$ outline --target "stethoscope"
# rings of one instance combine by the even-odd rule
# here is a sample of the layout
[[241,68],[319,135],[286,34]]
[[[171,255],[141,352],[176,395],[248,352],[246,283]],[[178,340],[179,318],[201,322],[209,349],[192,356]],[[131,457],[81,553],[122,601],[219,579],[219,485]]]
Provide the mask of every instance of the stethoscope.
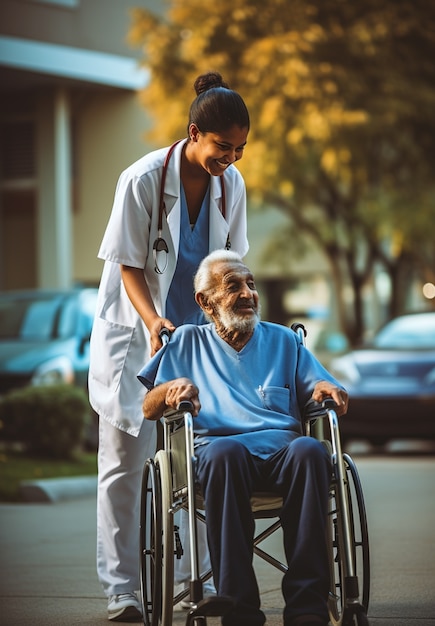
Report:
[[[158,235],[154,242],[153,247],[154,270],[158,274],[162,274],[166,271],[168,264],[168,259],[169,249],[165,240],[162,236],[162,230],[163,214],[166,213],[166,208],[164,200],[164,194],[165,182],[169,161],[176,146],[181,140],[177,140],[169,149],[163,165],[162,175],[160,188],[159,209],[158,231]],[[221,211],[224,220],[226,216],[226,202],[224,176],[223,173],[220,177],[222,194]],[[165,258],[163,267],[160,266],[158,259],[158,253],[165,252]],[[226,250],[231,247],[229,235],[228,236],[226,244]]]

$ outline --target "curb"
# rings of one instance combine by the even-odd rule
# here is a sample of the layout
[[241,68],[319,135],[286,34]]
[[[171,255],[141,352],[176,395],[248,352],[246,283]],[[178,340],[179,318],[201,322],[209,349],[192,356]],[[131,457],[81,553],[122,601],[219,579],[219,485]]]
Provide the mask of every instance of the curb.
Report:
[[29,503],[52,503],[86,497],[96,496],[97,490],[97,476],[80,476],[68,478],[59,478],[47,479],[24,481],[20,483],[20,492],[23,501]]

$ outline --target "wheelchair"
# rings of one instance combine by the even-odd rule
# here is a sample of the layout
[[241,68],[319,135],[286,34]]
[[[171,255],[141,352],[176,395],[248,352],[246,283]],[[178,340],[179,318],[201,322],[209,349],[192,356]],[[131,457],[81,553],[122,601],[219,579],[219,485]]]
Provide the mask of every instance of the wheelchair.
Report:
[[[192,405],[188,402],[180,405],[177,411],[168,410],[162,418],[163,431],[155,457],[146,460],[142,480],[140,525],[140,574],[144,626],[171,626],[174,606],[189,595],[192,608],[187,612],[186,625],[196,624],[206,626],[208,617],[221,616],[233,606],[231,599],[219,596],[203,599],[202,584],[212,576],[211,570],[204,573],[198,572],[197,524],[205,522],[204,506],[195,484],[195,466],[193,420],[190,410]],[[327,535],[330,570],[330,582],[328,602],[329,619],[332,626],[369,626],[367,615],[370,590],[370,562],[367,520],[362,489],[356,466],[349,454],[342,452],[338,420],[333,400],[327,400],[321,405],[309,404],[305,417],[305,434],[321,440],[330,451],[332,464],[332,479],[330,484]],[[259,546],[280,528],[279,513],[283,501],[274,494],[253,494],[251,501],[254,519],[269,520],[267,527],[255,536],[253,550],[256,555],[283,573],[287,570],[287,566]],[[183,549],[174,516],[181,509],[187,511],[189,521],[191,585],[174,597],[174,559],[182,557]],[[295,324],[291,326],[305,344],[306,331],[303,324]]]

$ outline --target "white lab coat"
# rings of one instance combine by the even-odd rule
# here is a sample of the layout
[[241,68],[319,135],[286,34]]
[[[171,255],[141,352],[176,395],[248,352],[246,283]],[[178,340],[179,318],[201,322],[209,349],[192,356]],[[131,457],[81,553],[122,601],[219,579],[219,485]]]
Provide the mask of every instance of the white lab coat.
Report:
[[[175,270],[180,237],[180,161],[184,140],[175,147],[168,165],[164,197],[167,215],[162,218],[162,236],[169,247],[168,264],[164,274],[155,273],[152,246],[158,235],[158,222],[160,186],[163,164],[168,148],[161,149],[146,155],[126,169],[121,175],[116,189],[113,208],[98,256],[105,260],[99,292],[96,316],[91,338],[89,385],[90,402],[95,411],[114,426],[134,436],[138,436],[143,420],[142,406],[144,391],[136,376],[150,356],[149,334],[144,323],[130,302],[121,279],[120,264],[144,269],[144,273],[157,312],[164,317],[167,296]],[[226,218],[221,213],[222,190],[219,178],[211,176],[209,235],[209,251],[224,248],[229,234],[232,249],[244,256],[248,250],[246,215],[246,194],[243,178],[234,166],[229,166],[225,172]]]

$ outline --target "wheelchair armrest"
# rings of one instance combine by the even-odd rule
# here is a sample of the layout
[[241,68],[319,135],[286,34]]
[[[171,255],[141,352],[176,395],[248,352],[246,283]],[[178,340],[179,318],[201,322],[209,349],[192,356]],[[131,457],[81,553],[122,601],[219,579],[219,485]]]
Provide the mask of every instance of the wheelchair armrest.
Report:
[[183,418],[186,412],[191,412],[193,408],[193,404],[189,401],[184,401],[179,403],[177,409],[168,409],[163,413],[163,417],[166,423],[170,423]]

